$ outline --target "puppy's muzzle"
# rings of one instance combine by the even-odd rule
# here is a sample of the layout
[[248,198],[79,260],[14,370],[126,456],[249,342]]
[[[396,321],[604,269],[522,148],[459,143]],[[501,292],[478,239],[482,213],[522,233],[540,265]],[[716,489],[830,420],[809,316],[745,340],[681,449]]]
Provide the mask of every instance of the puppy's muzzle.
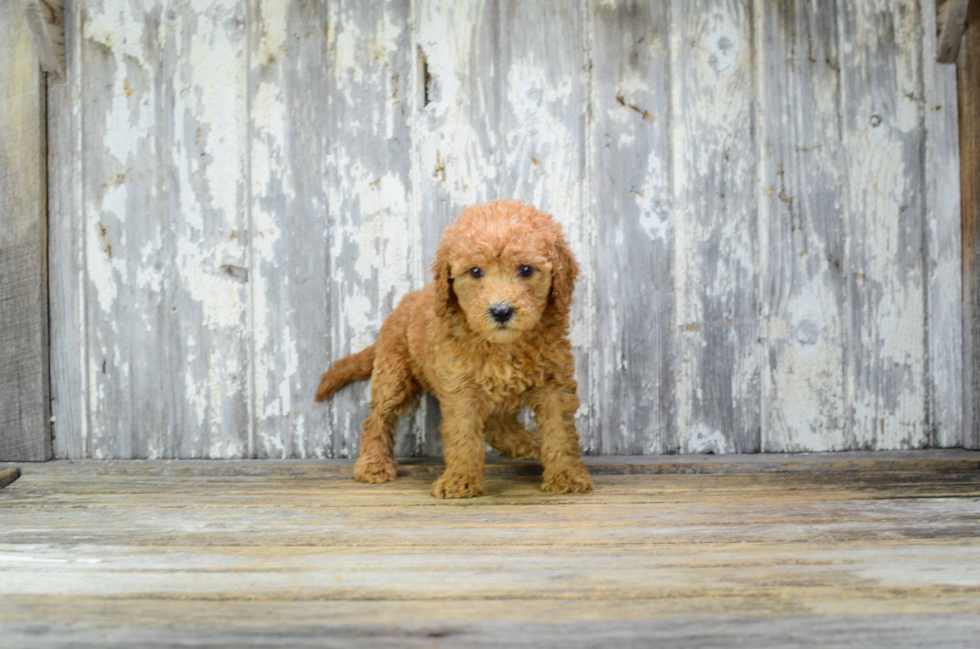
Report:
[[514,316],[514,310],[511,306],[504,304],[495,304],[490,306],[489,311],[490,317],[499,324],[503,324],[509,321]]

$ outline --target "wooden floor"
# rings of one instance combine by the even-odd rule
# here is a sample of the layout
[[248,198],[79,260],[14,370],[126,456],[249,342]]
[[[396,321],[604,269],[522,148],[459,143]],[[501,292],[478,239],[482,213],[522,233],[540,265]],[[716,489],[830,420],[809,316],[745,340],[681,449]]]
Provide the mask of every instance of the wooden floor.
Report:
[[591,647],[870,647],[977,647],[980,630],[980,453],[948,452],[753,458],[656,458],[595,460],[596,492],[585,496],[550,496],[540,492],[536,466],[493,465],[485,498],[440,502],[427,495],[437,465],[407,466],[398,482],[382,486],[361,485],[349,479],[350,465],[326,462],[60,462],[23,466],[23,477],[0,491],[0,646],[18,647],[321,646],[327,647],[516,646]]

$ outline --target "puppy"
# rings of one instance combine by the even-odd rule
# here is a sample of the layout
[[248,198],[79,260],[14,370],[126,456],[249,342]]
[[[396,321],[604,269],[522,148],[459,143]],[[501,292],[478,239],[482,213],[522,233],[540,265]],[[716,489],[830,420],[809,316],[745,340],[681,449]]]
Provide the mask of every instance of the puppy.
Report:
[[[552,217],[516,200],[502,200],[467,208],[453,225],[445,231],[433,265],[434,282],[405,296],[384,322],[377,341],[369,348],[335,362],[323,376],[315,400],[322,401],[349,382],[372,378],[371,411],[362,428],[359,457],[354,467],[354,479],[370,484],[395,480],[397,471],[393,450],[397,421],[424,389],[439,399],[446,471],[434,484],[430,493],[437,498],[463,498],[481,495],[484,489],[485,443],[512,458],[540,459],[544,468],[542,490],[554,494],[591,492],[594,484],[583,463],[573,416],[579,407],[569,333],[569,310],[578,267],[558,224]],[[533,409],[539,431],[527,430],[518,420],[518,412],[527,405]]]

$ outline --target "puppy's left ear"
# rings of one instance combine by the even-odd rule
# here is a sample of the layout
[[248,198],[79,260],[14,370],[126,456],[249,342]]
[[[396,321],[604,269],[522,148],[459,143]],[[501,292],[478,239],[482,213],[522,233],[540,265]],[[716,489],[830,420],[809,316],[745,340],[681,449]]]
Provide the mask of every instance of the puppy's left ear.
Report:
[[432,270],[434,278],[436,299],[435,308],[436,314],[441,318],[445,317],[455,311],[458,305],[458,301],[453,291],[449,256],[450,243],[447,239],[443,238],[438,249],[432,266]]
[[554,245],[554,252],[552,260],[553,274],[549,307],[559,314],[567,315],[571,305],[574,288],[579,270],[579,266],[564,236],[559,234]]

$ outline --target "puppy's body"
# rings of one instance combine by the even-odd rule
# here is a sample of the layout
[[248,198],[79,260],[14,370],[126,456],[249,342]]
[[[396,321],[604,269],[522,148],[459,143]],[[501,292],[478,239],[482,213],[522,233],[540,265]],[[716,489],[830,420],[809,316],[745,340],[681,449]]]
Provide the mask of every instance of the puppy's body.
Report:
[[[324,376],[316,397],[321,401],[350,381],[372,378],[372,409],[363,427],[360,454],[354,470],[355,479],[378,484],[396,478],[397,465],[391,456],[397,420],[424,389],[440,400],[446,472],[433,486],[433,495],[446,498],[477,496],[483,491],[484,441],[509,457],[541,459],[545,467],[543,489],[555,493],[591,491],[593,484],[583,465],[573,419],[579,405],[574,378],[574,361],[568,336],[568,314],[577,266],[558,225],[550,217],[518,201],[499,201],[469,208],[445,234],[433,267],[435,282],[407,295],[383,323],[377,342],[366,350],[336,362]],[[540,432],[526,430],[516,417],[524,406],[533,408]]]

